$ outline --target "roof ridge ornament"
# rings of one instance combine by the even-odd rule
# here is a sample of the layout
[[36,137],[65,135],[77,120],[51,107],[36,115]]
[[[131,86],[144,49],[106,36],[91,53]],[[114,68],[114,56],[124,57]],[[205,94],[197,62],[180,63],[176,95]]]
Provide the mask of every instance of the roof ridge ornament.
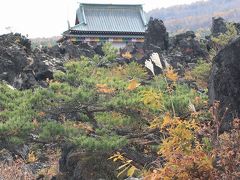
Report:
[[84,7],[84,6],[81,6],[82,16],[83,14],[83,21],[85,22],[83,22],[86,26],[87,22],[85,14]]
[[145,13],[143,9],[143,6],[141,6],[141,10],[140,11],[142,20],[145,26],[147,26],[147,21],[145,15]]

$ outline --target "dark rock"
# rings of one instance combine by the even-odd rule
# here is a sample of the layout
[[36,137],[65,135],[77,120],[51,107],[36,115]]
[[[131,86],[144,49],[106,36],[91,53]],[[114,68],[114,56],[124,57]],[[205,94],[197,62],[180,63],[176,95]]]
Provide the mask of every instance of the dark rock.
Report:
[[25,70],[27,71],[23,71],[19,76],[15,77],[13,84],[13,86],[17,89],[23,90],[24,89],[31,89],[35,87],[41,86],[38,80],[36,79],[35,74],[33,70]]
[[[162,50],[166,50],[168,49],[169,35],[166,29],[162,20],[150,18],[150,20],[148,24],[148,27],[146,31],[145,38],[145,44],[144,46],[145,50],[154,50],[154,52],[158,52]],[[157,49],[155,48],[158,47]]]
[[175,37],[176,41],[176,43],[180,43],[180,41],[182,41],[184,39],[191,38],[189,39],[194,39],[196,36],[194,32],[192,31],[187,31],[187,32],[179,34],[178,33]]
[[169,48],[167,52],[166,58],[171,65],[178,71],[179,75],[183,75],[184,73],[184,69],[189,67],[188,65],[194,64],[198,62],[199,59],[207,59],[208,57],[207,48],[202,47],[201,42],[195,38],[195,35],[193,31],[187,31],[187,32],[179,34],[175,36],[170,38]]
[[68,155],[74,148],[74,146],[70,144],[64,144],[62,148],[62,155],[60,160],[59,161],[59,167],[60,171],[65,172],[68,170],[66,165],[67,161]]
[[[219,117],[224,119],[221,129],[222,131],[229,130],[231,124],[231,120],[236,117],[239,117],[240,113],[240,56],[240,37],[238,37],[221,50],[214,59],[209,82],[209,93],[210,103],[214,104],[214,101],[220,101],[219,113]],[[228,111],[225,113],[226,109]]]
[[240,33],[240,23],[234,23],[234,25],[238,32],[239,35]]
[[45,88],[47,80],[53,79],[53,72],[57,70],[65,71],[63,64],[66,60],[73,59],[78,59],[82,56],[90,57],[90,58],[94,56],[95,52],[92,46],[84,43],[82,44],[74,44],[70,42],[64,41],[61,45],[57,45],[51,48],[35,48],[33,52],[31,49],[31,42],[25,37],[18,34],[8,34],[0,36],[0,80],[5,80],[9,84],[13,86],[18,89],[28,89],[40,86]]
[[11,33],[9,34],[1,35],[0,38],[0,42],[1,46],[7,46],[9,47],[17,44],[18,45],[21,47],[23,47],[25,51],[29,53],[30,51],[31,53],[31,41],[24,36],[19,33],[14,33],[16,34]]
[[[130,53],[131,54],[131,58],[126,61],[130,61],[128,60],[133,61],[137,61],[143,58],[145,54],[145,53],[143,49],[143,45],[142,43],[138,43],[136,44],[129,44],[125,47],[121,49],[120,50],[120,55],[121,55],[120,59],[122,59],[122,56],[127,53]],[[124,58],[125,60],[127,59],[125,58]]]
[[29,146],[25,145],[23,145],[16,147],[17,146],[13,147],[13,150],[11,150],[15,153],[13,154],[19,155],[22,159],[26,160],[28,156],[30,149],[29,151]]
[[61,175],[70,178],[68,179],[80,180],[78,179],[85,180],[106,179],[117,179],[114,173],[114,171],[117,167],[113,164],[111,160],[107,160],[110,156],[110,154],[106,153],[95,153],[94,155],[94,152],[88,154],[88,153],[80,150],[70,145],[66,145],[65,147],[64,145],[62,156],[59,162],[60,169]]
[[192,31],[187,31],[187,32],[180,34],[177,35],[171,39],[171,45],[170,43],[169,53],[175,53],[176,51],[180,51],[185,58],[185,62],[188,63],[196,63],[195,58],[201,57],[206,58],[207,54],[207,52],[201,46],[199,41],[195,39],[195,33]]
[[43,51],[49,55],[56,58],[64,58],[65,60],[72,59],[78,59],[82,56],[91,57],[93,57],[95,53],[94,48],[85,43],[79,44],[74,44],[70,42],[66,41],[65,40],[62,44],[54,46],[51,48],[44,48]]
[[119,57],[118,59],[117,57],[115,61],[119,64],[122,65],[128,63],[130,63],[130,60],[122,57]]
[[4,72],[0,74],[0,80],[5,80],[5,82],[8,78],[8,73],[6,72]]
[[18,156],[22,159],[26,160],[28,156],[29,150],[29,146],[27,145],[15,145],[7,143],[3,143],[5,144],[1,145],[0,156],[0,161],[4,161],[4,159],[8,160],[8,159],[12,161],[12,159],[14,160],[13,156],[14,157]]
[[0,36],[0,80],[4,80],[11,85],[18,89],[27,89],[39,86],[46,85],[42,81],[50,80],[53,79],[53,72],[57,70],[64,71],[63,65],[64,59],[60,58],[53,57],[45,53],[40,49],[35,49],[32,53],[31,48],[31,42],[25,37],[18,34],[8,34]]
[[35,162],[33,163],[28,164],[27,163],[26,168],[32,172],[34,174],[36,174],[42,169],[51,167],[49,165],[42,162]]
[[188,67],[191,69],[193,69],[196,65],[196,63],[188,63]]
[[[30,51],[29,50],[29,44],[27,44],[27,40],[22,36],[18,34],[8,34],[0,36],[0,69],[1,79],[5,79],[8,83],[12,84],[14,80],[15,77],[23,71],[24,67],[26,67],[29,63],[29,57],[26,50]],[[3,76],[6,75],[7,73],[7,76]]]
[[215,18],[217,17],[213,17],[212,20],[212,25],[211,32],[212,36],[216,37],[220,35],[221,34],[222,34],[226,33],[227,29],[227,24],[225,20],[221,17]]
[[95,53],[101,56],[104,56],[104,53],[102,49],[102,45],[98,45],[94,47],[94,49]]
[[36,80],[39,81],[49,79],[53,79],[53,72],[48,69],[47,69],[45,70],[44,70],[41,72],[36,73],[35,76]]
[[211,35],[205,37],[206,39],[206,44],[205,42],[208,51],[212,50],[210,49],[218,50],[222,48],[223,48],[220,44],[216,43],[213,41],[212,40],[212,36],[214,37],[218,37],[218,36],[227,32],[228,30],[228,25],[232,25],[234,26],[236,30],[238,35],[240,34],[240,23],[238,23],[226,21],[222,18],[221,17],[217,18],[212,17],[214,18],[212,20]]
[[13,160],[12,153],[11,152],[5,149],[1,149],[0,152],[0,162],[7,163],[13,163],[14,159]]

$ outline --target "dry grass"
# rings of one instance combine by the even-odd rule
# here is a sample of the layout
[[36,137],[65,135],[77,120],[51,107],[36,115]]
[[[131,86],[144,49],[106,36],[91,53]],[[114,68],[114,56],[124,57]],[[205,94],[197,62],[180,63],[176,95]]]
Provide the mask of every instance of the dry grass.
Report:
[[14,161],[10,163],[6,163],[0,162],[0,180],[34,180],[37,178],[30,172],[31,171],[27,169],[25,164],[24,161],[23,161],[19,159],[19,160]]

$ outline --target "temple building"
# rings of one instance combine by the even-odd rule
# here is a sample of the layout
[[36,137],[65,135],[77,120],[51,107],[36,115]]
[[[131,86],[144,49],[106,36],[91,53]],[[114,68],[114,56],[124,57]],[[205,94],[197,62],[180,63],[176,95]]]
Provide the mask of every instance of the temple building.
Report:
[[93,45],[102,43],[106,42],[110,42],[116,47],[122,47],[129,43],[144,43],[144,37],[147,24],[144,11],[142,5],[134,5],[112,4],[94,4],[80,3],[79,9],[77,9],[75,25],[68,30],[63,33],[63,38],[69,40],[73,42],[83,42],[88,43]]

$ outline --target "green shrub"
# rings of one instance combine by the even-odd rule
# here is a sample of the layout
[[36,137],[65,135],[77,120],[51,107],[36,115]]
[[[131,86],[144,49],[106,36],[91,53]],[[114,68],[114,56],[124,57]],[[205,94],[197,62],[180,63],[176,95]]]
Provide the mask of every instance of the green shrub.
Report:
[[103,52],[104,52],[104,56],[103,59],[104,59],[108,62],[112,62],[116,59],[117,55],[117,51],[119,51],[115,48],[114,48],[110,42],[108,42],[104,44],[102,48]]
[[98,150],[103,151],[109,151],[120,148],[125,145],[127,144],[127,140],[124,138],[114,135],[107,135],[109,136],[104,135],[106,136],[101,136],[96,138],[87,136],[73,137],[72,140],[73,143],[82,148],[84,148],[90,151],[94,151]]
[[190,73],[190,74],[194,81],[195,80],[200,87],[207,88],[209,77],[210,76],[211,64],[202,60],[200,60]]
[[227,45],[233,38],[237,36],[238,32],[234,24],[232,23],[228,23],[227,26],[227,32],[218,36],[219,37],[213,37],[211,38],[214,44],[215,44],[215,48],[219,50],[221,48]]
[[141,80],[146,79],[147,75],[147,74],[146,70],[137,63],[135,62],[131,62],[130,64],[126,65],[125,70],[126,68],[126,74],[129,79],[134,79]]
[[44,140],[48,142],[54,141],[52,142],[59,140],[60,138],[65,136],[66,135],[65,133],[65,129],[63,125],[59,123],[52,121],[54,122],[47,122],[43,123],[40,134],[39,135],[40,139]]

